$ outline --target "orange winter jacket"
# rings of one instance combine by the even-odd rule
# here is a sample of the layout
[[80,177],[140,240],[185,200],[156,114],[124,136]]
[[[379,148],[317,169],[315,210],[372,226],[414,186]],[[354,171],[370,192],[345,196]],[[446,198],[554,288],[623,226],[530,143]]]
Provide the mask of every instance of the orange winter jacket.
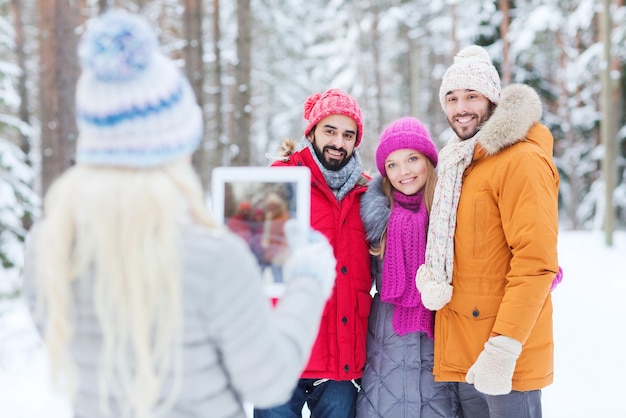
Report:
[[557,272],[558,196],[559,176],[552,157],[553,138],[549,130],[538,122],[541,115],[541,103],[534,90],[526,86],[512,85],[503,90],[501,102],[479,133],[473,160],[464,173],[454,238],[453,296],[450,302],[436,314],[435,335],[435,377],[437,381],[465,381],[465,374],[478,357],[490,335],[503,334],[519,341],[524,345],[512,379],[513,390],[524,391],[540,389],[553,382],[553,340],[550,286]]

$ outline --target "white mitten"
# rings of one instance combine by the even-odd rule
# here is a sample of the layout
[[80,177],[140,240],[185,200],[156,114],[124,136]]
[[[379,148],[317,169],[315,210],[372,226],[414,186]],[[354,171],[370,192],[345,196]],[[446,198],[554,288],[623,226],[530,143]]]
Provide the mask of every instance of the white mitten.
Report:
[[512,380],[517,360],[522,350],[522,344],[515,339],[502,335],[491,337],[485,344],[483,350],[476,361],[468,371],[466,377],[467,382],[474,385],[479,392],[490,395],[502,395],[510,393],[512,389]]
[[310,228],[306,229],[302,228],[295,220],[291,219],[285,223],[284,230],[290,251],[283,267],[283,274],[286,281],[302,278],[311,278],[317,281],[322,288],[327,299],[330,295],[334,286],[336,274],[336,260],[334,256],[332,247],[324,235]]
[[453,289],[451,285],[445,282],[439,282],[435,280],[432,269],[423,264],[419,268],[416,274],[416,285],[421,295],[423,306],[432,311],[436,311],[442,308],[451,300]]

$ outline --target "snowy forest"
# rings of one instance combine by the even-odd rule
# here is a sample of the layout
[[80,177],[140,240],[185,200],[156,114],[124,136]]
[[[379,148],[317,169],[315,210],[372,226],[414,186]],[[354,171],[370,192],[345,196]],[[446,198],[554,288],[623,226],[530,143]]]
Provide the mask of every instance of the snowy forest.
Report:
[[543,119],[555,137],[554,158],[561,177],[559,208],[561,228],[571,230],[603,229],[608,212],[615,216],[611,228],[626,229],[626,180],[624,174],[626,150],[626,115],[624,111],[626,48],[626,7],[621,0],[425,0],[77,0],[0,0],[0,300],[19,294],[18,276],[23,264],[23,246],[31,224],[41,213],[41,199],[50,183],[72,163],[77,132],[74,111],[75,83],[79,74],[76,47],[86,20],[113,7],[121,7],[147,16],[157,29],[163,50],[177,61],[191,82],[204,113],[205,131],[202,147],[192,158],[208,193],[212,168],[222,165],[269,165],[282,138],[300,139],[303,129],[302,106],[309,94],[340,86],[358,99],[364,114],[364,138],[359,151],[368,171],[374,172],[374,153],[380,131],[395,118],[411,115],[424,121],[441,149],[451,134],[437,98],[441,78],[457,51],[473,43],[486,47],[501,75],[503,85],[525,82],[539,91],[544,107]]

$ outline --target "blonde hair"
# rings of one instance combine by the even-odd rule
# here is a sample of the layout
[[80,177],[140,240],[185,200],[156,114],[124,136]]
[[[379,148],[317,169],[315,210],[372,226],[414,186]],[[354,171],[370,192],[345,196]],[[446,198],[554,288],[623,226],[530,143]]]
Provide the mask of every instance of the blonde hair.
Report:
[[202,188],[188,160],[179,160],[153,169],[134,169],[78,165],[68,170],[52,185],[44,201],[45,216],[38,232],[36,246],[37,261],[38,313],[44,313],[45,341],[50,354],[53,378],[69,395],[75,396],[80,374],[67,348],[73,337],[75,315],[72,304],[72,282],[82,276],[93,276],[93,307],[103,335],[103,344],[98,365],[100,405],[108,413],[108,397],[115,397],[124,416],[143,417],[151,415],[160,401],[161,388],[166,377],[173,376],[173,387],[159,409],[170,409],[180,390],[182,334],[181,283],[181,229],[191,218],[196,223],[211,228],[216,226],[204,204]]
[[[435,168],[430,159],[426,159],[428,172],[426,181],[423,187],[424,189],[424,201],[427,211],[429,214],[433,203],[433,197],[438,177]],[[376,243],[372,244],[370,248],[370,254],[378,256],[382,259],[385,251],[387,230],[387,224],[381,234],[380,240]],[[390,207],[393,208],[394,203],[393,196],[394,187],[392,185],[387,176],[383,176],[382,183],[382,190],[384,195],[388,198]]]

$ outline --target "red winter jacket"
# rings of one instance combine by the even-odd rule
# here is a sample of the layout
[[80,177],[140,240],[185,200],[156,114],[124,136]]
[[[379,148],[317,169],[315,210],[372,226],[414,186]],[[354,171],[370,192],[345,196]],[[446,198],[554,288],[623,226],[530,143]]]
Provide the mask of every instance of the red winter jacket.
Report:
[[371,286],[370,259],[368,246],[360,214],[360,197],[366,190],[369,178],[364,175],[354,188],[339,202],[327,184],[308,147],[293,153],[294,146],[293,141],[289,140],[282,144],[285,161],[277,161],[271,166],[305,166],[311,170],[311,226],[325,235],[334,249],[334,254],[337,260],[337,270],[336,282],[332,294],[325,307],[317,339],[307,366],[302,374],[302,378],[328,378],[334,380],[350,380],[360,378],[364,368],[366,358],[365,349],[368,319],[372,299],[370,293]]

